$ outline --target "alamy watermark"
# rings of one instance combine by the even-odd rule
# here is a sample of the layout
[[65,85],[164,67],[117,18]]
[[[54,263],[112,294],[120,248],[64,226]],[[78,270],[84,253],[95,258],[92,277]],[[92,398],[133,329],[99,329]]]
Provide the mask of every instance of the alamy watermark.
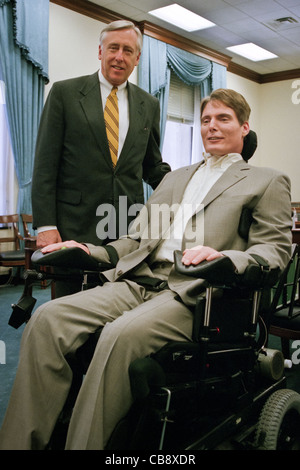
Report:
[[298,365],[300,362],[300,340],[296,340],[291,343],[291,348],[296,350],[292,353],[291,357],[291,360],[294,365]]
[[0,364],[6,364],[6,346],[4,341],[0,340]]
[[[119,196],[118,212],[113,204],[102,204],[97,207],[96,215],[101,217],[96,227],[96,234],[99,239],[104,239],[108,238],[113,239],[117,238],[118,233],[124,235],[129,233],[131,238],[136,239],[165,239],[182,240],[183,234],[186,241],[203,243],[204,237],[204,219],[203,204],[196,203],[176,204],[169,205],[165,203],[146,206],[142,204],[134,204],[128,207],[127,196]],[[133,220],[128,227],[128,219]],[[138,213],[140,217],[136,217]]]
[[300,79],[296,80],[294,80],[291,86],[292,86],[293,90],[294,89],[296,90],[292,93],[292,97],[291,99],[293,104],[297,105],[300,104]]

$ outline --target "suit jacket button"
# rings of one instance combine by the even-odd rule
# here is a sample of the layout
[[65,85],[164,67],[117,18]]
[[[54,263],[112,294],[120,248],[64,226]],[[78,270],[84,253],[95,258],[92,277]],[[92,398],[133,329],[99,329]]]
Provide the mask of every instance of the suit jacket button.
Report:
[[120,269],[117,273],[118,276],[121,276],[123,273],[122,269],[121,271]]

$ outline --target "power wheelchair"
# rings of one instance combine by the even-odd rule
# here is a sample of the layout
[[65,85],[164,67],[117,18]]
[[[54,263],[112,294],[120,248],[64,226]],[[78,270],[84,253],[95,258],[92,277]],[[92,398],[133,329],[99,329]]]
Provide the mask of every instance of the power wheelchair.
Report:
[[[175,252],[175,268],[187,275],[198,276],[206,280],[205,296],[198,296],[194,312],[193,341],[170,343],[149,357],[138,359],[130,365],[129,373],[134,403],[128,414],[116,427],[107,445],[106,450],[183,450],[187,451],[210,449],[300,449],[300,395],[292,390],[287,389],[284,373],[284,359],[281,352],[267,349],[270,308],[270,288],[278,282],[279,273],[268,269],[263,260],[258,259],[258,264],[250,266],[242,276],[236,276],[229,258],[225,257],[187,269],[180,262],[181,253]],[[38,251],[34,253],[32,260],[36,269],[27,273],[25,285],[36,279],[52,278],[56,275],[39,272],[39,266],[67,266],[76,268],[85,281],[92,275],[92,286],[97,280],[99,271],[107,268],[77,248],[70,248],[45,255]],[[90,339],[79,351],[73,365],[74,379],[67,402],[51,439],[50,449],[63,448],[69,418],[83,376],[93,353],[93,343],[98,340],[93,334]],[[11,326],[17,327],[30,318],[32,304],[25,294],[25,304],[15,305],[10,321]]]

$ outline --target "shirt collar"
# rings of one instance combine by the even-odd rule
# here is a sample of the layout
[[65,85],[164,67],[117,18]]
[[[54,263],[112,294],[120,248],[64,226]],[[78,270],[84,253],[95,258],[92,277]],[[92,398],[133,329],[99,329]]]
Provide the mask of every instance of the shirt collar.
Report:
[[[102,85],[111,91],[111,90],[113,86],[103,75],[101,71],[101,69],[100,68],[98,73],[100,84]],[[126,81],[117,87],[119,91],[123,89],[127,86],[127,81]]]
[[224,168],[231,164],[240,160],[242,160],[242,156],[240,154],[236,153],[232,153],[219,157],[221,156],[212,155],[208,153],[203,153],[203,157],[204,159],[203,163],[210,167],[215,167]]

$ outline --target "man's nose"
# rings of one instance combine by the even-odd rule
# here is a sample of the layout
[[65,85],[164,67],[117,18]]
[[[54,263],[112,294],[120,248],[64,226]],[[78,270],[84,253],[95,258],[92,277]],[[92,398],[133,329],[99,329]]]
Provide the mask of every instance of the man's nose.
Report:
[[124,60],[123,59],[123,49],[121,48],[119,48],[116,54],[116,59],[120,61]]
[[215,118],[211,118],[209,124],[209,128],[211,129],[215,129],[217,126],[217,122]]

